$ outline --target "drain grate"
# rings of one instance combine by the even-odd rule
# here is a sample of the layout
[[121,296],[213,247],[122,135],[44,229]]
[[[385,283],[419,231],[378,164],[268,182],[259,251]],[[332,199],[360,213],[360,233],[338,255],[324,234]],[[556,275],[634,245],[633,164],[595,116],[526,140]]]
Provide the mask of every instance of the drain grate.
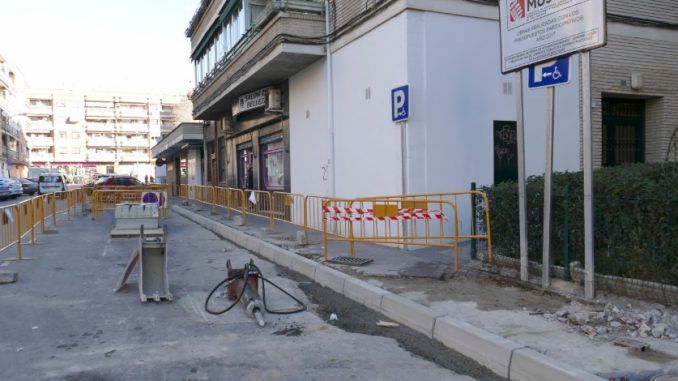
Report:
[[372,259],[355,257],[338,256],[340,257],[335,257],[328,260],[327,262],[337,264],[353,266],[363,266],[367,264],[374,262]]

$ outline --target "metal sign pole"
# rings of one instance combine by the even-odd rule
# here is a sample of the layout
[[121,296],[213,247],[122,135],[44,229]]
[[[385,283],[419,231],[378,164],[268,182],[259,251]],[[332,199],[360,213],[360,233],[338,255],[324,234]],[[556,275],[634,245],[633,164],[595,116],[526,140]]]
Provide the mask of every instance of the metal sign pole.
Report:
[[583,126],[583,163],[584,185],[584,210],[585,266],[585,299],[593,299],[595,296],[595,289],[594,276],[595,272],[594,263],[594,241],[593,218],[593,188],[592,135],[591,112],[591,83],[590,60],[590,52],[587,51],[581,54],[582,78],[582,106],[583,112],[582,118]]
[[517,102],[516,121],[518,170],[519,216],[520,246],[520,274],[521,280],[526,282],[529,280],[528,269],[528,247],[527,232],[526,209],[526,182],[525,159],[524,111],[523,108],[523,81],[522,70],[518,70],[516,77],[518,83],[516,96]]
[[551,257],[550,248],[552,193],[553,156],[554,134],[554,113],[555,89],[553,86],[547,87],[547,120],[546,143],[546,154],[544,182],[543,236],[542,274],[542,287],[547,288],[550,284],[550,273]]

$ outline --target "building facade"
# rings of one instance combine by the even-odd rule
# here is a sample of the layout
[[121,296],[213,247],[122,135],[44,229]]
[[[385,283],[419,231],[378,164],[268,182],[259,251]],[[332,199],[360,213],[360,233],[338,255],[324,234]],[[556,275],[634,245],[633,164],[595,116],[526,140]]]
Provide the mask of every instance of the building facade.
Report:
[[190,102],[186,96],[174,95],[102,93],[50,90],[30,90],[28,114],[30,123],[26,130],[30,153],[30,159],[33,166],[57,168],[76,181],[85,180],[95,173],[116,173],[129,174],[143,179],[147,176],[156,176],[155,165],[150,149],[163,134],[171,131],[181,118],[190,112]]
[[0,54],[0,135],[2,140],[0,168],[0,177],[26,177],[29,153],[24,130],[27,123],[27,111],[26,84],[20,71]]
[[[194,118],[206,121],[205,138],[206,183],[237,187],[345,197],[446,192],[469,189],[471,182],[487,185],[517,177],[516,142],[516,86],[523,85],[526,140],[526,163],[528,176],[545,172],[546,89],[528,89],[526,69],[523,84],[517,83],[515,74],[501,75],[497,1],[437,0],[302,1],[204,0],[186,31],[191,43],[197,85],[193,93]],[[608,45],[592,52],[594,157],[596,166],[664,160],[675,128],[678,79],[674,57],[678,56],[678,10],[671,0],[657,0],[650,4],[625,0],[608,0]],[[578,54],[571,57],[571,82],[556,89],[554,169],[576,171],[581,169],[581,78]],[[404,123],[392,122],[391,90],[408,84],[410,118]]]
[[203,123],[199,122],[186,122],[178,124],[176,128],[162,138],[152,149],[152,156],[163,159],[163,165],[166,169],[164,178],[162,182],[168,184],[172,194],[178,194],[179,185],[199,185],[203,184],[204,169],[204,146]]

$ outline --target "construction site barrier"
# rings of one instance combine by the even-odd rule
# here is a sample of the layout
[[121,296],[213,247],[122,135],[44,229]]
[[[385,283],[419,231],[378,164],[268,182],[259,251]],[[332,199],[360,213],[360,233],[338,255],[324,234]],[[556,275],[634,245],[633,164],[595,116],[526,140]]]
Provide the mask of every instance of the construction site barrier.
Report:
[[[324,257],[328,260],[328,241],[344,241],[349,243],[351,257],[355,257],[355,243],[366,243],[389,244],[403,246],[415,246],[444,247],[452,249],[454,270],[458,271],[459,263],[458,255],[460,234],[457,204],[447,200],[420,200],[415,203],[402,197],[347,199],[328,199],[323,204],[323,225]],[[340,234],[333,233],[330,228],[332,224],[341,225]]]
[[[219,207],[225,208],[230,216],[235,211],[241,213],[244,224],[248,214],[259,216],[267,219],[270,227],[274,230],[276,221],[282,221],[302,227],[307,237],[310,229],[345,239],[350,239],[351,235],[361,237],[377,237],[382,233],[381,229],[388,229],[388,243],[418,245],[434,240],[461,240],[484,241],[487,245],[487,261],[492,262],[492,244],[489,214],[489,200],[483,192],[473,190],[461,192],[388,196],[380,196],[368,198],[341,199],[291,193],[192,185],[180,185],[180,193],[186,198],[210,205],[214,208]],[[326,202],[331,201],[333,207],[369,209],[363,206],[376,200],[385,204],[396,203],[401,205],[401,209],[415,210],[420,209],[432,210],[448,208],[449,212],[456,215],[451,223],[446,223],[450,217],[437,220],[435,213],[420,221],[417,214],[411,214],[407,220],[404,215],[399,217],[399,221],[406,221],[395,227],[393,218],[387,227],[383,220],[370,220],[364,219],[348,221],[346,215],[327,217],[324,209]],[[460,205],[468,205],[472,216],[468,234],[461,234],[461,222],[458,217]],[[484,226],[478,230],[476,225],[479,218],[474,214],[476,202],[483,203],[485,212],[481,219]],[[366,222],[380,222],[384,225],[369,232]],[[436,226],[438,233],[432,236],[432,221],[438,221]],[[390,238],[397,229],[401,229],[397,239]],[[379,239],[370,238],[374,243]]]
[[43,234],[45,230],[45,221],[52,218],[52,224],[56,225],[56,214],[66,213],[69,220],[74,216],[79,204],[81,212],[84,211],[86,196],[84,190],[76,189],[68,191],[59,192],[36,196],[16,204],[0,208],[2,226],[0,230],[0,252],[17,245],[17,257],[9,260],[23,260],[22,247],[23,239],[30,234],[30,244],[35,243],[37,227]]
[[94,190],[90,197],[90,202],[92,219],[96,219],[100,217],[101,213],[108,210],[115,210],[116,205],[122,203],[138,203],[142,202],[149,203],[157,203],[159,207],[159,214],[161,218],[167,218],[168,214],[168,210],[167,193],[147,188],[133,187],[135,188],[128,187],[125,189],[102,189]]
[[[460,234],[458,239],[470,239],[474,241],[486,241],[488,262],[492,263],[493,259],[491,230],[490,219],[490,208],[488,196],[483,192],[475,190],[444,193],[402,195],[392,196],[377,196],[377,198],[384,199],[397,199],[412,205],[422,202],[448,201],[457,205],[468,203],[471,216],[471,225],[469,228],[469,234]],[[477,201],[483,204],[482,208],[485,212],[481,219],[484,225],[480,229],[477,225],[478,218],[475,214]]]

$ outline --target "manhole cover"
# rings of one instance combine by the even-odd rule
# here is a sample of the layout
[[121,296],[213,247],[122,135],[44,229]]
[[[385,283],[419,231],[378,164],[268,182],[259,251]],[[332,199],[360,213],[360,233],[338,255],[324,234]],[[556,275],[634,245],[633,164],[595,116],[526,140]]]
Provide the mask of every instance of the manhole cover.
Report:
[[373,262],[373,259],[364,258],[352,257],[340,256],[329,259],[327,262],[344,265],[355,266],[362,266]]

